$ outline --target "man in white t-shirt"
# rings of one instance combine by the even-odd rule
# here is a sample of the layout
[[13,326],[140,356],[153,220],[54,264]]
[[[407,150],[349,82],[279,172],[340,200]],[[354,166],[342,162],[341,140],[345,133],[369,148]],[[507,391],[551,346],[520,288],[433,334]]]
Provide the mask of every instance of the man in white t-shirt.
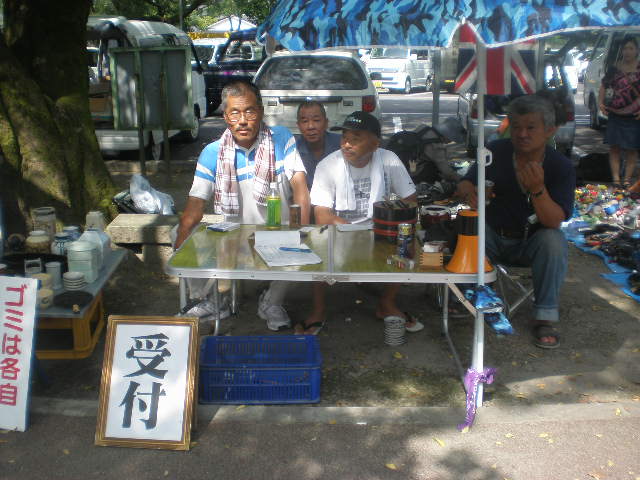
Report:
[[[395,153],[379,148],[381,132],[380,122],[373,116],[363,111],[356,111],[348,116],[341,127],[335,127],[331,130],[342,130],[341,148],[323,159],[317,166],[311,191],[311,203],[313,207],[317,224],[339,224],[359,222],[373,217],[373,203],[388,198],[392,193],[409,202],[416,202],[416,189],[405,167]],[[423,328],[422,324],[399,309],[395,300],[399,288],[399,284],[386,284],[376,310],[376,316],[382,319],[389,316],[405,318],[407,331],[416,332]],[[317,282],[314,286],[313,312],[303,325],[297,326],[297,333],[317,334],[324,324],[324,285]]]
[[[222,107],[227,128],[219,140],[207,145],[200,154],[188,200],[180,220],[175,247],[179,247],[202,218],[206,202],[213,197],[215,213],[224,214],[226,220],[249,224],[266,224],[266,200],[270,182],[277,182],[281,200],[282,223],[288,223],[289,204],[294,203],[301,206],[301,222],[306,225],[309,221],[309,195],[303,163],[297,151],[294,137],[286,127],[268,127],[262,122],[263,107],[259,89],[249,82],[239,81],[226,85],[222,92]],[[268,328],[275,331],[290,327],[291,322],[282,305],[289,282],[273,281],[259,299],[258,315],[266,321]]]

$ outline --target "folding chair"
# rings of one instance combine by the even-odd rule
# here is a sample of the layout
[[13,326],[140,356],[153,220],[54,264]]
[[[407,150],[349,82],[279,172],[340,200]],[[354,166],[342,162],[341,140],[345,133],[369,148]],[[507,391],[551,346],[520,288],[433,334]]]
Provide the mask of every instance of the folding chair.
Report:
[[533,287],[528,281],[526,286],[522,281],[531,280],[530,268],[522,267],[518,267],[506,266],[502,264],[494,264],[497,271],[497,281],[500,295],[504,303],[504,313],[510,320],[518,308],[527,300],[533,297]]

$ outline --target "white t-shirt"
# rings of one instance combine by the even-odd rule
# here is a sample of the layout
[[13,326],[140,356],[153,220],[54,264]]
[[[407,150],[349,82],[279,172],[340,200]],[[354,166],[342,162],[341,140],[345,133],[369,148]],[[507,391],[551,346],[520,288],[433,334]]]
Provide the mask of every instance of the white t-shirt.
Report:
[[[356,210],[348,210],[336,211],[337,215],[351,222],[362,219],[367,217],[371,190],[371,161],[361,169],[348,164],[345,170],[345,160],[340,149],[324,158],[317,166],[311,193],[311,205],[335,209],[336,199],[336,186],[338,182],[337,177],[347,174],[351,176],[355,190]],[[380,155],[382,160],[384,173],[384,196],[388,198],[392,192],[404,199],[416,192],[415,186],[408,172],[396,154],[388,150],[379,148],[374,154]]]

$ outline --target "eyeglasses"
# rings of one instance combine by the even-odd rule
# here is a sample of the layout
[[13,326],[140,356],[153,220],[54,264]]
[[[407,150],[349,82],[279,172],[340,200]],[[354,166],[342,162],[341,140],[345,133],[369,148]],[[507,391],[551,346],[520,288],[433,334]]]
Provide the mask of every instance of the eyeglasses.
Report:
[[259,110],[249,109],[244,111],[240,111],[234,110],[230,112],[225,114],[229,122],[236,123],[244,116],[245,120],[252,121],[258,119]]

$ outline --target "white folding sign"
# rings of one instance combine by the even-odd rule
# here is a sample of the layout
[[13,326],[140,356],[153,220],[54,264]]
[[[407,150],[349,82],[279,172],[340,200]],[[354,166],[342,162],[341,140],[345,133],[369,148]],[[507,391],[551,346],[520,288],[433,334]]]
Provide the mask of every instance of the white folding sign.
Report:
[[0,428],[11,430],[25,431],[27,425],[28,405],[34,329],[34,322],[37,288],[37,280],[31,278],[0,276]]

